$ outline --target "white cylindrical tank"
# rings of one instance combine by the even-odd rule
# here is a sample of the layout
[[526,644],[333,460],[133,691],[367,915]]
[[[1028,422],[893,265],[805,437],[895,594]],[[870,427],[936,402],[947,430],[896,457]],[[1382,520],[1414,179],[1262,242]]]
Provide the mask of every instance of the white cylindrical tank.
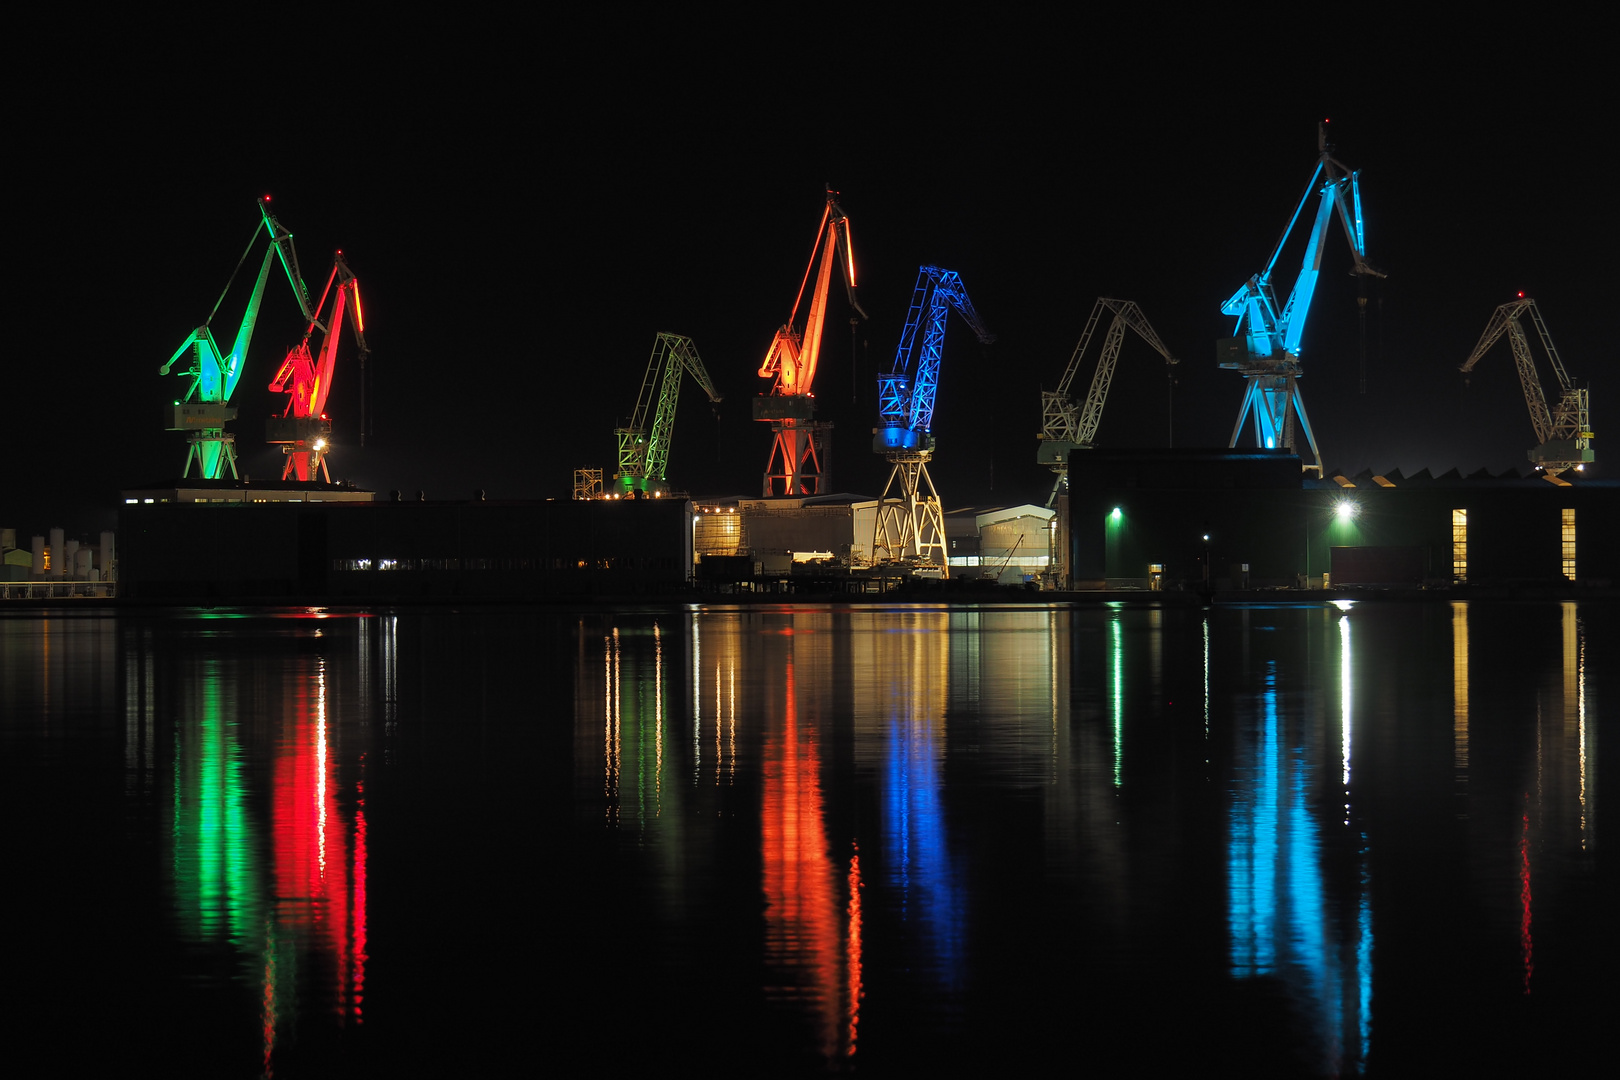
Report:
[[111,531],[103,531],[100,535],[99,567],[102,580],[111,580],[112,574],[115,564],[115,534]]
[[49,550],[51,557],[51,568],[48,576],[53,579],[61,579],[64,575],[64,566],[65,530],[59,527],[55,527],[49,530]]
[[80,547],[75,543],[70,544],[74,549],[72,555],[72,576],[74,580],[82,581],[91,580],[94,550],[88,547]]

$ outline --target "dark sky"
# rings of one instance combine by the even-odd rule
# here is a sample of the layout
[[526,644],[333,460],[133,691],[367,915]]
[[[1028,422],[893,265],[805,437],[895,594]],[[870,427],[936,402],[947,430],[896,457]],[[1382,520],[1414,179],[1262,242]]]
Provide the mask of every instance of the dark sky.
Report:
[[[1226,25],[1075,27],[1030,17],[955,23],[932,31],[823,14],[826,23],[757,27],[595,20],[325,28],[338,46],[324,53],[306,28],[215,39],[148,24],[69,28],[77,64],[63,68],[42,34],[13,78],[12,329],[6,412],[17,433],[0,519],[24,532],[110,528],[119,488],[179,474],[184,437],[162,430],[161,409],[185,384],[156,370],[210,309],[256,222],[255,196],[269,191],[315,289],[339,246],[362,282],[370,347],[373,439],[356,447],[358,377],[346,342],[333,386],[334,477],[441,497],[566,497],[576,465],[614,466],[613,427],[631,412],[657,330],[691,335],[725,400],[718,425],[688,382],[670,456],[670,482],[701,495],[758,493],[769,429],[748,419],[762,353],[793,302],[829,181],[851,217],[866,321],[852,359],[845,301],[835,293],[816,391],[834,432],[834,487],[876,495],[887,467],[869,451],[877,369],[889,366],[919,262],[957,269],[998,342],[986,349],[953,323],[941,374],[933,476],[947,505],[1044,498],[1052,477],[1034,462],[1041,388],[1056,385],[1097,295],[1136,300],[1181,363],[1172,403],[1176,446],[1225,445],[1242,395],[1241,378],[1214,365],[1214,341],[1232,332],[1219,304],[1263,264],[1314,167],[1316,122],[1327,116],[1340,159],[1361,170],[1370,259],[1390,275],[1370,290],[1368,393],[1358,394],[1356,288],[1343,235],[1333,235],[1305,337],[1303,390],[1329,467],[1375,471],[1523,466],[1533,435],[1505,341],[1483,361],[1466,392],[1458,372],[1495,306],[1522,290],[1537,299],[1571,376],[1590,385],[1599,436],[1620,395],[1611,339],[1617,276],[1604,186],[1615,170],[1595,24],[1542,28],[1557,38],[1512,50],[1405,31],[1401,48],[1334,47],[1339,34],[1255,40]],[[280,454],[258,442],[263,419],[280,401],[263,387],[302,327],[285,280],[272,279],[236,403],[243,467],[257,479],[279,472]],[[1104,446],[1163,446],[1169,400],[1157,355],[1128,339],[1097,441]],[[233,328],[247,283],[226,300],[216,323]]]

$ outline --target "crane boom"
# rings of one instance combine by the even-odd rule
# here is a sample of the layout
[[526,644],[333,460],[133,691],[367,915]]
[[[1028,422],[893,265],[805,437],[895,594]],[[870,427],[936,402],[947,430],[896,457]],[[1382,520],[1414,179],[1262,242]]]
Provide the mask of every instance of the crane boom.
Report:
[[[1528,459],[1540,470],[1554,476],[1571,468],[1578,470],[1596,459],[1590,442],[1594,437],[1590,424],[1588,391],[1572,384],[1533,299],[1521,296],[1516,300],[1497,307],[1474,349],[1459,371],[1469,374],[1489,349],[1504,335],[1508,335],[1521,385],[1538,445],[1527,452]],[[1519,320],[1528,312],[1561,388],[1558,403],[1550,407],[1543,391],[1529,343]]]
[[[763,495],[824,494],[830,481],[830,462],[827,455],[831,423],[814,419],[815,407],[813,388],[827,309],[827,297],[835,263],[839,263],[850,307],[864,319],[865,315],[855,296],[855,270],[848,219],[837,200],[837,192],[827,188],[824,214],[813,245],[809,263],[787,322],[778,329],[757,374],[774,382],[769,392],[754,398],[754,420],[772,423],[773,444],[763,483]],[[802,334],[795,325],[812,271],[815,275],[805,327]]]
[[[872,551],[873,561],[900,561],[937,569],[948,577],[942,508],[926,467],[936,446],[932,428],[948,313],[955,309],[983,345],[995,340],[982,323],[957,272],[922,265],[890,374],[878,376],[879,426],[874,429],[873,451],[883,455],[893,466],[875,517]],[[922,348],[916,348],[919,327],[922,331]],[[898,484],[899,495],[890,498]]]
[[[1318,127],[1318,160],[1314,173],[1262,272],[1249,278],[1222,306],[1222,313],[1237,319],[1233,338],[1220,343],[1220,367],[1241,371],[1246,381],[1245,394],[1229,445],[1236,446],[1246,420],[1252,415],[1256,442],[1261,446],[1295,448],[1296,419],[1311,452],[1303,468],[1321,475],[1322,461],[1298,386],[1303,332],[1315,292],[1331,220],[1336,214],[1344,230],[1352,254],[1352,275],[1384,278],[1385,274],[1367,263],[1358,171],[1348,169],[1333,156],[1324,121]],[[1279,309],[1273,275],[1279,256],[1313,196],[1318,200],[1301,268],[1285,303]]]
[[[1133,330],[1162,356],[1168,368],[1180,362],[1172,355],[1134,302],[1100,297],[1093,308],[1056,391],[1042,391],[1043,423],[1037,460],[1060,473],[1059,487],[1066,471],[1069,452],[1092,446],[1099,425],[1127,328]],[[1070,395],[1070,390],[1096,328],[1105,312],[1113,313],[1104,341],[1098,363],[1083,407],[1077,409]]]
[[679,334],[658,332],[634,411],[628,424],[616,429],[619,468],[613,479],[622,494],[637,492],[658,495],[669,489],[664,480],[683,371],[691,375],[708,396],[711,405],[717,405],[723,400],[716,390],[691,339]]
[[[331,423],[326,411],[345,314],[357,345],[362,374],[369,351],[364,334],[364,321],[358,282],[339,250],[334,255],[333,266],[319,302],[312,311],[307,304],[307,291],[301,278],[297,278],[295,291],[301,296],[307,323],[303,339],[289,351],[268,386],[271,392],[288,394],[288,403],[281,416],[267,420],[266,440],[282,446],[286,458],[282,479],[314,480],[317,474],[331,482],[326,459],[330,447]],[[317,328],[324,334],[318,357],[311,354],[310,340]],[[324,322],[319,317],[331,297],[332,309]],[[365,422],[362,418],[361,442],[363,446]]]
[[[307,295],[297,271],[297,259],[292,236],[269,210],[270,195],[257,200],[262,217],[228,282],[204,323],[193,330],[158,372],[166,376],[184,353],[191,352],[191,362],[182,375],[191,379],[184,401],[175,401],[167,430],[188,431],[188,454],[183,476],[189,477],[194,463],[204,479],[221,479],[228,468],[233,479],[237,476],[234,434],[224,431],[224,425],[236,418],[237,410],[228,402],[244,370],[246,354],[254,332],[271,263],[278,254],[306,317],[310,317]],[[211,323],[263,230],[271,237],[230,352],[222,352],[211,331]]]

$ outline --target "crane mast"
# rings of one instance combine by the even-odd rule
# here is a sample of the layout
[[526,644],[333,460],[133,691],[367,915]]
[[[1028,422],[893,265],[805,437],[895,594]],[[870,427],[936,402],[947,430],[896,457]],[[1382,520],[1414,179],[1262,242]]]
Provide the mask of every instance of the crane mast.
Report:
[[[362,374],[369,351],[364,336],[364,320],[358,282],[339,250],[334,255],[333,266],[320,301],[311,312],[301,277],[295,284],[308,322],[301,342],[288,352],[268,387],[271,392],[288,394],[288,404],[280,416],[267,419],[266,441],[281,446],[286,457],[282,479],[313,480],[318,476],[330,483],[326,456],[330,448],[331,422],[325,410],[331,388],[341,327],[346,315],[357,345]],[[324,334],[318,356],[311,354],[310,341],[316,329]],[[328,298],[332,298],[331,312],[324,321],[320,317]]]
[[[1228,445],[1236,448],[1246,420],[1253,418],[1253,434],[1259,447],[1297,449],[1296,426],[1310,450],[1302,467],[1321,476],[1323,464],[1298,385],[1303,332],[1318,279],[1331,218],[1337,213],[1351,248],[1353,276],[1386,276],[1365,261],[1365,243],[1358,174],[1333,157],[1324,120],[1318,127],[1318,162],[1309,184],[1262,273],[1253,276],[1222,305],[1222,314],[1237,317],[1233,338],[1220,342],[1220,368],[1238,370],[1246,381],[1245,395]],[[1318,200],[1302,266],[1285,303],[1279,308],[1273,276],[1278,258],[1312,197]]]
[[[874,562],[891,561],[938,569],[948,577],[942,506],[926,467],[936,446],[932,427],[948,312],[955,309],[984,345],[996,340],[984,327],[957,272],[922,265],[890,374],[878,376],[879,426],[874,429],[873,449],[891,463],[891,472],[878,505],[872,549]],[[923,330],[921,349],[915,347],[919,328]]]
[[[1588,391],[1572,385],[1533,299],[1525,298],[1522,293],[1517,300],[1498,306],[1473,351],[1460,369],[1466,376],[1504,333],[1508,335],[1538,445],[1526,453],[1536,468],[1554,477],[1569,469],[1581,470],[1596,459],[1590,442],[1594,437],[1590,424]],[[1528,313],[1561,387],[1557,405],[1549,406],[1538,377],[1528,339],[1519,320]]]
[[[292,236],[270,211],[268,194],[257,201],[262,218],[208,318],[190,334],[159,371],[167,376],[181,356],[190,352],[190,365],[181,374],[191,381],[183,400],[174,401],[166,430],[187,432],[188,451],[183,477],[191,477],[194,465],[203,479],[222,479],[227,468],[232,478],[237,478],[235,435],[224,430],[225,424],[236,419],[237,409],[228,402],[244,370],[245,358],[256,324],[272,260],[278,255],[306,318],[312,318],[298,265]],[[211,332],[211,322],[263,231],[270,239],[230,352],[223,351]]]
[[683,371],[689,373],[706,393],[712,406],[721,401],[691,339],[679,334],[658,332],[633,415],[628,424],[615,430],[618,447],[618,469],[613,482],[619,494],[660,495],[669,489],[664,478]]
[[[1163,357],[1167,370],[1179,362],[1164,345],[1137,305],[1131,301],[1099,297],[1094,306],[1056,391],[1042,391],[1043,428],[1039,435],[1038,462],[1050,466],[1057,477],[1047,503],[1049,508],[1062,489],[1066,490],[1069,455],[1075,450],[1091,448],[1100,422],[1126,331],[1133,330]],[[1083,406],[1077,406],[1069,394],[1093,335],[1105,312],[1112,312],[1095,373]]]
[[[851,306],[864,319],[865,314],[855,297],[855,271],[848,220],[837,201],[837,192],[827,189],[826,205],[805,275],[787,322],[778,329],[757,374],[774,382],[769,392],[754,398],[754,420],[772,423],[773,444],[763,482],[763,496],[825,494],[830,484],[830,422],[815,420],[814,382],[824,326],[830,283],[836,262]],[[805,327],[802,332],[794,324],[813,270],[815,275]]]

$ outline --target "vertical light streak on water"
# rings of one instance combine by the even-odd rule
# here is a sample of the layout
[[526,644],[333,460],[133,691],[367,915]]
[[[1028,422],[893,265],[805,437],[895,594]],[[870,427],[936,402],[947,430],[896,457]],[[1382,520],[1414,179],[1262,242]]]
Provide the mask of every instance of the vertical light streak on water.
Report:
[[861,1001],[864,995],[862,964],[863,939],[861,890],[863,886],[860,867],[859,846],[856,842],[851,858],[848,879],[849,898],[848,907],[848,924],[846,934],[846,978],[847,1056],[853,1057],[856,1053]]
[[1116,789],[1122,786],[1123,714],[1123,643],[1120,605],[1113,603],[1110,624],[1109,681],[1113,740],[1113,784]]
[[383,643],[384,661],[384,698],[385,720],[391,722],[397,720],[398,684],[398,615],[391,615],[386,618]]
[[1059,719],[1059,643],[1060,637],[1057,625],[1057,614],[1054,609],[1047,614],[1049,696],[1051,703],[1050,767],[1048,783],[1055,785],[1058,781],[1059,769],[1058,733]]
[[655,655],[654,675],[655,755],[654,786],[655,790],[655,816],[661,816],[661,781],[663,762],[663,699],[662,640],[660,626],[655,622],[653,628],[654,633]]
[[1238,978],[1271,974],[1277,962],[1275,932],[1279,851],[1278,833],[1280,753],[1274,667],[1268,666],[1262,701],[1262,730],[1255,760],[1246,767],[1234,793],[1229,848],[1229,916],[1232,966]]
[[1457,817],[1466,819],[1468,808],[1466,798],[1468,790],[1469,748],[1469,661],[1468,606],[1465,602],[1452,601],[1454,719],[1454,756],[1455,794],[1463,800]]
[[927,945],[927,954],[948,989],[957,989],[962,979],[963,898],[947,842],[942,798],[945,712],[949,678],[948,616],[929,612],[895,633],[879,634],[875,667],[893,681],[885,708],[888,715],[884,768],[884,825],[887,850],[897,853],[892,876],[901,901],[902,919],[915,922]]
[[1370,851],[1364,832],[1361,837],[1358,916],[1356,958],[1356,972],[1358,995],[1359,1071],[1364,1071],[1370,1052],[1373,980],[1372,975],[1373,927],[1371,911]]
[[325,662],[323,657],[316,660],[316,699],[315,751],[316,759],[316,802],[318,809],[317,827],[319,876],[324,883],[327,875],[327,809],[328,765]]
[[719,786],[723,769],[724,757],[722,740],[724,723],[722,671],[718,661],[715,670],[715,705],[716,713],[715,736],[716,743],[715,752],[715,785]]
[[1588,804],[1587,769],[1588,745],[1588,729],[1585,687],[1585,656],[1584,647],[1585,639],[1583,625],[1578,640],[1579,653],[1578,660],[1578,703],[1579,725],[1578,761],[1580,821],[1581,847],[1583,851],[1590,850],[1589,823],[1591,819]]
[[355,859],[353,889],[353,940],[352,1013],[358,1026],[363,1023],[365,966],[369,956],[367,952],[367,911],[368,833],[365,812],[365,785],[366,757],[363,752],[359,757],[360,779],[357,785],[357,801],[354,840]]
[[1351,620],[1346,612],[1339,617],[1338,625],[1341,641],[1340,658],[1341,664],[1340,681],[1342,753],[1341,779],[1344,792],[1345,825],[1349,825],[1349,810],[1352,734],[1352,685]]
[[735,745],[736,725],[736,704],[735,700],[736,682],[736,668],[734,664],[729,670],[729,685],[727,721],[728,725],[728,786],[735,782],[736,766],[736,749]]
[[692,642],[692,668],[693,750],[693,768],[692,775],[694,787],[699,783],[701,771],[701,718],[703,685],[702,680],[700,625],[697,613],[693,611],[690,618],[689,629]]
[[766,742],[761,808],[762,884],[765,901],[765,961],[774,979],[764,987],[767,999],[796,1005],[803,1010],[817,1034],[816,1043],[824,1061],[834,1060],[843,1029],[838,1020],[848,1017],[839,1000],[848,980],[839,978],[839,953],[843,938],[834,897],[836,870],[827,850],[817,733],[809,723],[801,730],[793,653],[790,643],[783,672],[783,721],[779,736]]
[[[1203,657],[1203,707],[1204,737],[1207,745],[1210,735],[1210,621],[1207,613],[1203,616],[1202,625]],[[1206,765],[1210,761],[1206,756]]]
[[1150,665],[1152,682],[1156,695],[1163,689],[1163,610],[1156,607],[1148,611],[1150,658]]

